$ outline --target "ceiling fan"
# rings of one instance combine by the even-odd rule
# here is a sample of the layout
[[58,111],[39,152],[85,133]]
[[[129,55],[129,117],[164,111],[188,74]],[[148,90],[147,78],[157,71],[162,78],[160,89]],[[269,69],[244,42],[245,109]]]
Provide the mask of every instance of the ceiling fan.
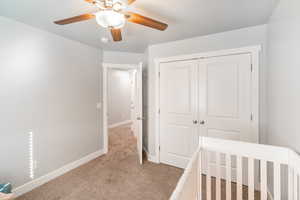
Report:
[[162,31],[163,31],[169,26],[166,24],[158,21],[141,15],[133,12],[126,11],[127,5],[132,4],[136,0],[84,0],[87,2],[93,4],[97,8],[97,12],[85,14],[61,20],[56,21],[53,23],[60,25],[64,25],[96,18],[97,23],[102,27],[110,29],[112,37],[115,42],[122,40],[121,28],[125,25],[126,21],[142,25]]

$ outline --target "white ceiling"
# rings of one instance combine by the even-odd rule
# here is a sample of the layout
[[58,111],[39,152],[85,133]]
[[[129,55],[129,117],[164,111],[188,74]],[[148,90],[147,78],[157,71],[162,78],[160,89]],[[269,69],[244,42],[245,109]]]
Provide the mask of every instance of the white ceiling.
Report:
[[155,30],[135,24],[126,24],[123,33],[123,41],[118,43],[111,43],[105,44],[101,43],[101,37],[110,35],[108,31],[98,26],[94,20],[87,21],[64,26],[60,26],[53,24],[54,20],[65,18],[89,12],[95,9],[83,0],[0,0],[0,15],[37,27],[80,42],[107,50],[112,50],[138,52],[144,52],[147,45],[152,44],[182,39],[191,37],[204,35],[257,25],[266,23],[277,0],[162,0],[138,0],[130,7],[134,10],[141,14],[160,20],[169,24],[169,28],[163,32]]

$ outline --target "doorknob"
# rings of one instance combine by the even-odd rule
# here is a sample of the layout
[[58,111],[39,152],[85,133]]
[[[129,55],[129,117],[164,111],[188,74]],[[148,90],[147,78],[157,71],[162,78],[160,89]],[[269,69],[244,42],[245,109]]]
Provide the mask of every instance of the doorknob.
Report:
[[199,124],[204,125],[205,123],[205,121],[203,120],[199,122],[201,123]]
[[199,122],[197,120],[193,120],[193,124],[197,124]]

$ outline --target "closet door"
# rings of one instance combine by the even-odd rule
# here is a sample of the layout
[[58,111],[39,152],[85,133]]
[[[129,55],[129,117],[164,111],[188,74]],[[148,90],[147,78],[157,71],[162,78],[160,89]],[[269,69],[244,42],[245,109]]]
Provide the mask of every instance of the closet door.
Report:
[[199,108],[200,134],[203,136],[214,137],[224,139],[236,140],[252,142],[257,142],[256,134],[252,133],[251,128],[251,54],[242,54],[240,55],[235,55],[202,59],[199,62]]
[[[235,55],[202,59],[199,62],[199,105],[200,135],[203,136],[257,143],[258,139],[256,132],[252,130],[251,121],[251,67],[251,54],[242,54],[240,55]],[[226,164],[225,157],[221,156],[218,165],[217,156],[213,153],[209,153],[203,158],[208,159],[202,163],[209,163],[210,171],[210,176],[226,179]],[[231,157],[231,181],[236,182],[238,177],[237,172],[237,157]],[[248,173],[245,169],[240,175],[242,174],[242,182],[244,185],[248,185]],[[256,176],[255,180],[258,180],[259,167],[257,162],[254,167],[256,172],[254,176]],[[245,166],[248,165],[247,161],[243,159],[239,161]],[[203,166],[203,173],[206,174],[207,166]],[[220,169],[219,173],[216,169]]]
[[179,61],[175,62],[165,63],[160,64],[160,162],[183,168],[185,168],[191,156],[196,149],[198,144],[198,135],[197,114],[198,110],[197,105],[198,100],[197,97],[198,84],[197,69],[198,61]]

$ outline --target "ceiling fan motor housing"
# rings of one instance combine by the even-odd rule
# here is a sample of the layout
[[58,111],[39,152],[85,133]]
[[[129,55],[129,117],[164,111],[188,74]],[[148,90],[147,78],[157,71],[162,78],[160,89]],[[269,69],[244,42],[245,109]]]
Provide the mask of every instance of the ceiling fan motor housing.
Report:
[[116,11],[120,11],[126,8],[127,4],[125,1],[119,0],[95,0],[94,3],[96,6],[103,10],[108,9],[112,9]]

